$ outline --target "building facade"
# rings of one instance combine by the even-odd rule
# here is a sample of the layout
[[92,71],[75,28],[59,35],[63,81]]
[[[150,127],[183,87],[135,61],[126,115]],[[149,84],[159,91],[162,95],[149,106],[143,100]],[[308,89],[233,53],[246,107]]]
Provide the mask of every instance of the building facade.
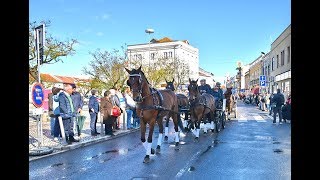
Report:
[[[160,58],[165,58],[169,61],[174,61],[175,59],[179,59],[179,61],[184,63],[187,67],[189,71],[189,77],[195,80],[199,78],[199,51],[196,47],[191,46],[187,40],[172,40],[166,37],[159,40],[153,39],[148,43],[143,44],[127,45],[127,52],[129,64],[132,64],[131,61],[141,61],[140,65],[149,66]],[[188,78],[186,78],[184,83],[188,83]]]
[[275,92],[278,88],[286,95],[290,94],[291,90],[291,25],[289,25],[281,34],[271,45],[270,56],[270,76],[271,80],[270,87],[271,92]]

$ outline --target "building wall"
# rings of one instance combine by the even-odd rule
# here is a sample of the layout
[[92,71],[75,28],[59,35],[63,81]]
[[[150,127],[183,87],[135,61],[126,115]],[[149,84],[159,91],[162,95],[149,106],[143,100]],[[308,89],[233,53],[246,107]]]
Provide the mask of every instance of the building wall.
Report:
[[[275,82],[271,83],[271,88],[272,92],[275,92],[278,87],[283,93],[288,94],[291,92],[291,25],[289,25],[281,34],[271,45],[270,57],[271,59],[271,71],[270,76],[274,77],[274,81]],[[272,61],[273,63],[273,71],[272,68]],[[284,60],[281,62],[282,58]]]
[[[141,58],[141,64],[144,65],[149,65],[149,59],[151,63],[159,58],[163,58],[165,54],[169,57],[167,58],[172,60],[178,58],[182,61],[188,65],[190,73],[189,76],[191,79],[195,79],[199,78],[199,50],[196,48],[182,41],[174,41],[172,42],[154,43],[146,44],[128,45],[127,53],[128,53],[129,62],[131,61],[129,60],[134,60],[134,58],[139,57]],[[186,78],[186,84],[187,82],[188,78],[187,80]],[[153,55],[154,53],[154,57],[152,57]]]

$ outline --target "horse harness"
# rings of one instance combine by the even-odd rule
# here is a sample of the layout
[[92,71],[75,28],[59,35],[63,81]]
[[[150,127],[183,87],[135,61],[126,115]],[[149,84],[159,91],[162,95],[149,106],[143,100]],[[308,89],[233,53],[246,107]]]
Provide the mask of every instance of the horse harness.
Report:
[[[140,112],[141,117],[143,117],[143,110],[151,110],[166,111],[170,111],[178,114],[178,112],[176,112],[170,109],[165,108],[161,105],[163,105],[163,97],[160,91],[152,87],[151,88],[149,82],[149,88],[151,93],[149,95],[142,97],[142,101],[138,103],[137,102],[137,107],[142,110]],[[152,96],[153,104],[154,105],[143,105],[143,107],[140,103],[146,98],[150,96]],[[142,86],[140,85],[142,81],[141,76],[140,74],[133,74],[129,76],[131,77],[135,77],[138,76],[139,78],[139,85],[140,89],[138,91],[139,95],[142,96]],[[158,112],[156,119],[160,118],[159,117],[160,112]]]

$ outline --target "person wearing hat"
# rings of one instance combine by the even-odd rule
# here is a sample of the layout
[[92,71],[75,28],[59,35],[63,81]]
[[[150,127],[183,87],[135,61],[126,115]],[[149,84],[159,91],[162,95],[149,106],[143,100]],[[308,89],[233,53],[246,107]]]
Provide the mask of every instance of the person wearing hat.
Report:
[[81,115],[82,113],[83,105],[84,105],[82,96],[81,95],[77,90],[76,92],[76,86],[75,84],[71,84],[73,92],[72,91],[71,97],[73,101],[74,109],[74,110],[76,113],[76,117],[75,119],[77,127],[78,132],[78,136],[80,136],[83,128],[83,126],[86,116]]
[[218,91],[220,94],[221,99],[223,99],[224,95],[223,96],[223,92],[221,88],[221,83],[219,82],[217,82],[216,85],[218,87]]
[[89,103],[88,105],[90,117],[90,123],[91,135],[93,136],[97,136],[95,135],[101,134],[97,132],[96,126],[99,110],[100,109],[99,106],[98,91],[96,89],[92,89],[94,90],[91,90],[91,95],[89,99]]
[[73,142],[78,142],[80,141],[74,138],[74,133],[73,129],[74,119],[76,115],[74,108],[73,102],[71,96],[73,90],[72,89],[72,85],[68,83],[64,83],[64,90],[59,95],[59,104],[60,116],[61,116],[65,132],[66,138],[67,143],[70,144]]
[[200,85],[199,88],[200,94],[206,93],[211,94],[212,94],[212,90],[210,86],[211,85],[206,84],[206,80],[205,79],[201,79],[200,81]]
[[216,84],[216,86],[214,86],[212,94],[215,100],[216,107],[217,106],[219,101],[223,102],[222,101],[223,99],[223,95],[222,97],[220,92],[219,94],[219,88]]

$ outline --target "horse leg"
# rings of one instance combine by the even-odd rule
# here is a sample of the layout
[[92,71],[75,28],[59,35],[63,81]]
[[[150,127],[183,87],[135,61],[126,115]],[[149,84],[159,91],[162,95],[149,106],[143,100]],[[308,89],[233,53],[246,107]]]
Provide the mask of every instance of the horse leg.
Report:
[[179,137],[178,124],[178,120],[176,115],[172,113],[171,113],[170,117],[172,117],[174,125],[175,133],[175,150],[179,150],[179,140],[180,142]]
[[200,127],[201,119],[197,119],[195,122],[195,129],[194,133],[196,137],[195,136],[195,141],[197,141],[198,143],[199,139]]
[[[149,163],[150,161],[150,154],[154,154],[156,150],[152,149],[152,138],[155,122],[155,120],[151,120],[151,122],[149,124],[149,132],[147,142],[144,142],[144,146],[146,150],[146,155],[144,159],[143,163]],[[147,128],[145,127],[144,127],[145,129]]]
[[178,125],[182,132],[185,132],[183,124],[181,119],[180,112],[178,113],[177,114]]
[[165,134],[164,141],[168,141],[168,134],[169,128],[168,130],[169,121],[169,117],[165,116],[164,118],[166,123],[165,124]]
[[156,152],[157,154],[160,153],[160,148],[162,143],[163,131],[163,124],[160,118],[159,119],[157,122],[159,126],[159,135],[157,145]]

